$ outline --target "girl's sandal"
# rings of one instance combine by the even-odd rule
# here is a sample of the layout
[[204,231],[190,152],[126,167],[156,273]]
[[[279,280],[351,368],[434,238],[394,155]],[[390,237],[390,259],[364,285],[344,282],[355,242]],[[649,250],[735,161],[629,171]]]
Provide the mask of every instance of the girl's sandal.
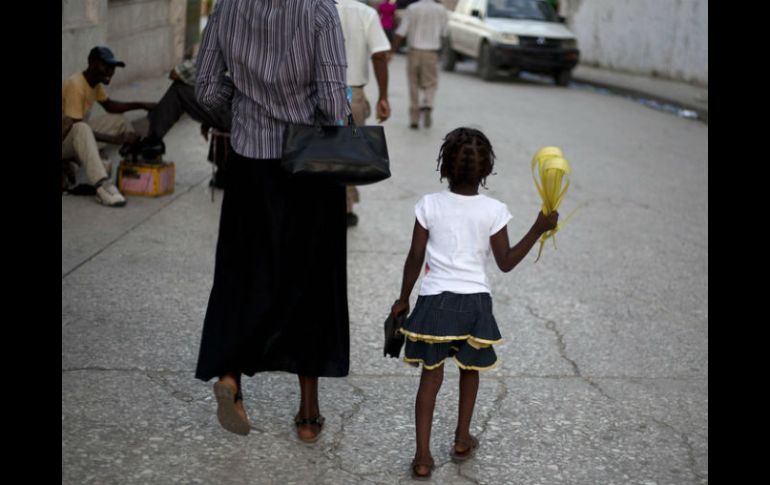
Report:
[[[473,457],[477,448],[479,447],[479,440],[474,436],[470,434],[468,439],[462,439],[456,438],[450,454],[451,458],[454,463],[461,463],[466,461]],[[466,448],[463,452],[458,452],[456,448],[458,444]]]
[[[411,475],[412,479],[419,481],[427,481],[431,479],[432,472],[435,467],[433,459],[426,461],[417,461],[417,459],[413,459],[411,466]],[[428,474],[422,474],[418,473],[417,469],[422,466],[428,468]]]
[[[325,419],[321,414],[313,418],[301,418],[298,412],[294,419],[295,425],[297,429],[297,435],[300,440],[306,443],[315,443],[320,437],[321,433]],[[316,424],[318,427],[318,432],[311,437],[307,438],[303,436],[300,432],[300,427],[307,426],[311,426]]]
[[214,393],[218,404],[217,413],[217,417],[222,427],[229,431],[239,435],[248,435],[251,429],[251,424],[238,411],[236,405],[236,401],[242,401],[243,399],[240,389],[234,392],[232,387],[218,380],[214,385]]

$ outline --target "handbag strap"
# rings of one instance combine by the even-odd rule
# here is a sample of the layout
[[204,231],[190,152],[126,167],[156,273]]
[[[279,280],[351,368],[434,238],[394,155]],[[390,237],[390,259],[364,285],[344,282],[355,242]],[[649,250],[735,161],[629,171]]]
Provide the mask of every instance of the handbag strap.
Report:
[[[316,105],[314,112],[314,120],[313,125],[317,127],[322,126],[321,122],[322,114],[320,108]],[[355,128],[357,126],[353,119],[351,103],[346,99],[346,102],[349,109],[348,120],[348,125]]]

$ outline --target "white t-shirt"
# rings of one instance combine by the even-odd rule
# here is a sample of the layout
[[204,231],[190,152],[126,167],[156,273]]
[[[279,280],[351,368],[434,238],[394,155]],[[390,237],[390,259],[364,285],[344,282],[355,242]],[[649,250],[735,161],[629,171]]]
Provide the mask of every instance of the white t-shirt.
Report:
[[463,294],[491,292],[485,270],[485,265],[491,251],[490,237],[504,227],[512,217],[505,204],[482,194],[467,196],[453,193],[448,191],[424,195],[415,206],[415,215],[420,225],[429,231],[426,254],[426,273],[421,284],[419,295],[435,295],[445,291]]
[[405,37],[409,48],[423,50],[441,50],[441,38],[447,35],[449,12],[443,5],[432,0],[421,0],[410,4],[405,10],[395,34],[401,37]]
[[347,63],[347,84],[351,86],[362,86],[368,83],[369,64],[371,55],[390,50],[390,43],[382,27],[377,11],[373,8],[356,0],[338,0],[337,8],[341,23],[345,44]]

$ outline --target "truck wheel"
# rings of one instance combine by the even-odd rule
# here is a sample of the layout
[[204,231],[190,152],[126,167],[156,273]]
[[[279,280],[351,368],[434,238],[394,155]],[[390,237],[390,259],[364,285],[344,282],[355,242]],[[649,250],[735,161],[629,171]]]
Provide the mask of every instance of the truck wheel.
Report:
[[458,59],[457,53],[451,48],[451,44],[448,38],[445,39],[442,47],[441,58],[441,66],[443,71],[450,72],[455,69],[455,65]]
[[553,76],[555,84],[559,86],[568,86],[569,82],[571,78],[571,71],[569,70],[556,71]]
[[477,64],[478,66],[478,73],[481,79],[488,81],[493,81],[496,77],[496,69],[492,62],[492,51],[488,43],[483,43],[481,47],[480,53]]

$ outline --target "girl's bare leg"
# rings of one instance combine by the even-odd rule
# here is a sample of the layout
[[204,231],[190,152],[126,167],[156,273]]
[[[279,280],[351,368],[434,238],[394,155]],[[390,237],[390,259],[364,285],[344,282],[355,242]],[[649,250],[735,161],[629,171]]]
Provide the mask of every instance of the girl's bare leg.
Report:
[[[443,379],[444,366],[442,365],[437,368],[430,370],[423,369],[421,376],[420,383],[416,399],[415,412],[416,436],[416,446],[415,463],[427,463],[433,461],[430,449],[430,437],[436,398],[442,383]],[[417,466],[415,472],[420,475],[428,475],[432,469],[426,466]]]
[[[470,436],[470,426],[477,395],[479,384],[479,371],[460,369],[460,381],[458,422],[455,434],[456,439],[468,444]],[[465,445],[455,444],[455,450],[458,452],[464,452],[469,448]]]

